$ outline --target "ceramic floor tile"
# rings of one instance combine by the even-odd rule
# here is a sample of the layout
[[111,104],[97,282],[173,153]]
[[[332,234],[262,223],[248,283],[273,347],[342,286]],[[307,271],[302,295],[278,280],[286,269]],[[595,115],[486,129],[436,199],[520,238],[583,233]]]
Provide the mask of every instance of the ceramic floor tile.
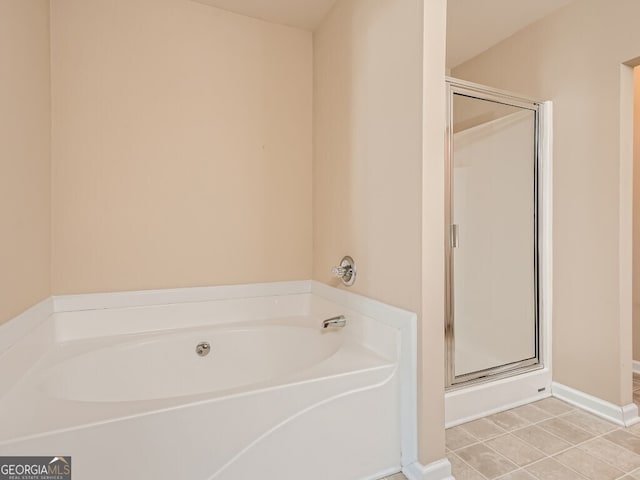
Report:
[[560,418],[556,417],[538,424],[538,426],[564,440],[573,444],[578,444],[586,441],[594,437],[595,435],[584,430]]
[[486,442],[488,446],[510,460],[517,465],[522,467],[546,457],[544,453],[514,436],[510,434],[494,438]]
[[513,432],[514,435],[540,450],[546,454],[549,455],[555,454],[570,447],[571,444],[553,435],[537,426],[532,426]]
[[529,404],[510,410],[510,411],[515,413],[519,416],[527,420],[532,423],[536,423],[550,418],[554,415],[542,409],[537,407],[533,404]]
[[445,435],[446,442],[446,446],[449,450],[454,451],[478,442],[478,440],[472,436],[465,430],[462,427],[458,426],[446,430]]
[[566,403],[553,397],[548,397],[548,398],[535,402],[532,405],[542,409],[553,415],[560,415],[569,412],[575,408]]
[[634,425],[625,429],[627,432],[635,435],[640,437],[640,423],[635,425]]
[[452,468],[452,474],[456,480],[486,480],[482,475],[468,465],[455,454],[451,454],[447,456],[451,464]]
[[516,465],[483,444],[477,444],[455,452],[461,459],[490,480],[495,479],[510,472],[519,469]]
[[500,427],[508,431],[515,430],[526,426],[531,424],[531,422],[520,416],[514,411],[506,411],[487,417],[488,420],[492,421]]
[[624,474],[624,472],[592,456],[586,452],[578,448],[574,448],[557,455],[553,458],[573,470],[581,474],[590,480],[615,480]]
[[485,418],[481,418],[481,419],[461,425],[463,429],[475,437],[480,440],[485,440],[506,433],[505,430]]
[[625,472],[630,472],[640,467],[640,455],[619,446],[603,438],[599,437],[582,444],[578,447],[594,457],[607,462]]
[[526,467],[526,470],[539,480],[584,480],[585,477],[573,471],[551,458],[550,457]]
[[[456,480],[640,480],[640,424],[627,428],[621,428],[598,417],[551,397],[547,399],[484,418],[447,430],[446,435],[446,452],[452,466],[452,472]],[[407,480],[399,474],[383,480]],[[635,396],[640,403],[640,392]]]
[[618,426],[588,413],[577,409],[561,417],[562,419],[571,423],[586,431],[595,435],[601,435],[612,431],[618,428]]
[[627,432],[623,430],[617,430],[605,435],[604,438],[635,453],[640,455],[640,438]]
[[518,470],[499,478],[498,480],[537,480],[533,476],[524,470]]

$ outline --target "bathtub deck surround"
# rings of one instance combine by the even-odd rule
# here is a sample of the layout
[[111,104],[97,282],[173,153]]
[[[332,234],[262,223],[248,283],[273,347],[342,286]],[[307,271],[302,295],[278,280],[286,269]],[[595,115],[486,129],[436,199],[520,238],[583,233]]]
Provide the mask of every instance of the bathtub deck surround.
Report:
[[[28,334],[16,337],[13,345],[0,356],[0,375],[6,380],[0,393],[0,455],[28,455],[36,451],[63,450],[74,458],[74,473],[80,478],[206,478],[220,480],[261,477],[264,471],[278,471],[278,479],[380,479],[416,462],[416,314],[313,282],[285,282],[271,284],[59,297],[50,302],[51,314]],[[94,473],[104,454],[94,446],[110,444],[110,454],[118,456],[117,472]],[[322,329],[323,320],[345,315],[345,326]],[[162,460],[177,453],[183,461],[169,466]]]

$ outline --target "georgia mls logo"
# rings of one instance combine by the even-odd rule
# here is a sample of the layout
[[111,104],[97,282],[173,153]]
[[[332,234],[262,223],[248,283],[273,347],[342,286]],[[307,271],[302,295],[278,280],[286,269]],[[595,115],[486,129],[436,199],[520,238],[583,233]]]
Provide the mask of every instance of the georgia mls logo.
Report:
[[0,457],[0,480],[71,480],[71,456],[56,456],[54,457]]

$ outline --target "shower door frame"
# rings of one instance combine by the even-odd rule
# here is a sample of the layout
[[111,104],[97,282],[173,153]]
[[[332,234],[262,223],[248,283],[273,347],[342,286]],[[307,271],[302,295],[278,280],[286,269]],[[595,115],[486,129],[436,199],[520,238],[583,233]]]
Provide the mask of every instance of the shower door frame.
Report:
[[[445,388],[449,390],[475,384],[513,376],[544,368],[541,353],[541,277],[540,273],[541,261],[541,225],[540,212],[542,204],[541,160],[542,139],[541,116],[544,102],[509,92],[490,88],[482,85],[446,77],[447,111],[445,158],[445,253],[446,257],[445,280],[446,299],[445,308]],[[534,112],[534,212],[533,216],[534,226],[534,285],[535,353],[533,357],[510,363],[476,371],[461,375],[455,376],[455,331],[454,252],[452,231],[453,227],[454,186],[453,175],[453,99],[455,94],[529,110]]]

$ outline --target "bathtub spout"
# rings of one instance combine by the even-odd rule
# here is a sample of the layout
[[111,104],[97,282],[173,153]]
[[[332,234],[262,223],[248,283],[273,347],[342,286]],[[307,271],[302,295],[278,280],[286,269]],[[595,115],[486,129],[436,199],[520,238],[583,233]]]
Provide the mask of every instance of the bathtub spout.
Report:
[[346,319],[344,315],[341,315],[327,319],[322,322],[322,328],[325,329],[331,326],[332,327],[344,327],[346,324]]

